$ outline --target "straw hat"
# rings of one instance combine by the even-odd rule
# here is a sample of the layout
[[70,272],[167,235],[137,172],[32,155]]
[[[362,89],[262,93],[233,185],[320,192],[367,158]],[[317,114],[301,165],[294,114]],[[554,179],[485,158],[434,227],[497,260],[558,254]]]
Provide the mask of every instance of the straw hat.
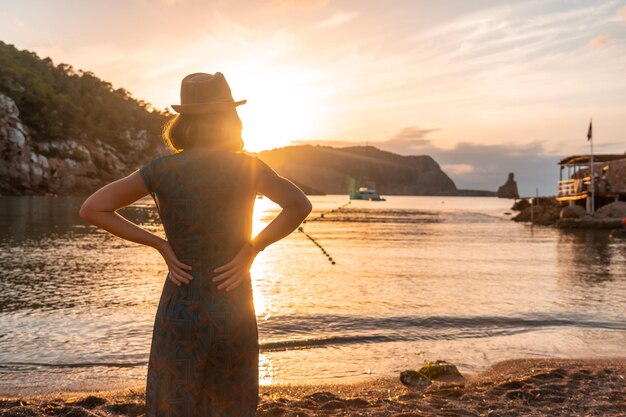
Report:
[[199,73],[194,73],[187,76],[181,81],[181,105],[170,105],[178,114],[200,114],[217,112],[229,110],[246,103],[248,100],[234,101],[232,95],[230,88],[222,73],[216,72],[215,74]]

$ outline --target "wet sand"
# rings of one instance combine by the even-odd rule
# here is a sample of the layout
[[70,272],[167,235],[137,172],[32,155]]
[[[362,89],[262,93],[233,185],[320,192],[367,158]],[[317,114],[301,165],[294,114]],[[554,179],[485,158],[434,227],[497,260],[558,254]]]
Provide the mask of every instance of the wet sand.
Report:
[[[384,378],[355,384],[289,385],[261,387],[257,415],[262,417],[287,416],[391,416],[395,417],[444,416],[626,416],[626,357],[607,359],[515,359],[498,362],[485,371],[454,382],[437,381],[425,388],[409,388],[401,384],[398,378]],[[0,417],[49,416],[83,417],[104,416],[141,416],[145,415],[143,390],[139,388],[113,392],[67,393],[34,397],[4,398],[0,400]]]

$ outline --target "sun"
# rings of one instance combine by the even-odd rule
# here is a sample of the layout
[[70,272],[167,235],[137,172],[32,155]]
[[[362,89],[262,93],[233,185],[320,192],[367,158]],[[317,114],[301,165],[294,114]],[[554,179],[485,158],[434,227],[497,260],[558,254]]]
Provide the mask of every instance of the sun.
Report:
[[243,123],[242,135],[246,151],[257,152],[278,147],[286,146],[297,140],[305,140],[317,137],[321,134],[323,107],[323,98],[321,93],[315,86],[315,74],[307,70],[296,68],[284,68],[283,70],[261,71],[251,66],[243,70],[231,71],[229,83],[235,100],[247,99],[247,103],[236,108]]

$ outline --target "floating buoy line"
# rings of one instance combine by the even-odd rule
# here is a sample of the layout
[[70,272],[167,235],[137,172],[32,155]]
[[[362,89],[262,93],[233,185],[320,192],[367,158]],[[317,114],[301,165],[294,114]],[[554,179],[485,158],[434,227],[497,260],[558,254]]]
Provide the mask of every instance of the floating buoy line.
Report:
[[[306,232],[304,230],[303,226],[298,227],[298,231],[304,234],[312,243],[316,245],[327,258],[331,264],[335,265],[336,263],[330,255],[326,250],[316,239]],[[332,213],[336,211],[341,209],[350,204],[350,200],[347,202],[332,210],[325,212],[320,213],[318,216],[309,219],[305,219],[302,223],[304,224],[309,221],[313,221],[318,220],[324,218],[324,214]]]

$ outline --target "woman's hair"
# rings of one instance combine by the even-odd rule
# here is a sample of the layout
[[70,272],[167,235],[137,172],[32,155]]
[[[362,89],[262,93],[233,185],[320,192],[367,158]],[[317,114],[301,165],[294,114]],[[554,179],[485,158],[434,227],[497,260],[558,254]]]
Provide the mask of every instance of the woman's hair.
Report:
[[165,124],[163,131],[163,138],[167,146],[176,153],[195,147],[203,148],[208,147],[224,149],[229,151],[242,152],[244,144],[241,137],[242,123],[235,108],[227,111],[196,115],[183,114],[179,114]]

